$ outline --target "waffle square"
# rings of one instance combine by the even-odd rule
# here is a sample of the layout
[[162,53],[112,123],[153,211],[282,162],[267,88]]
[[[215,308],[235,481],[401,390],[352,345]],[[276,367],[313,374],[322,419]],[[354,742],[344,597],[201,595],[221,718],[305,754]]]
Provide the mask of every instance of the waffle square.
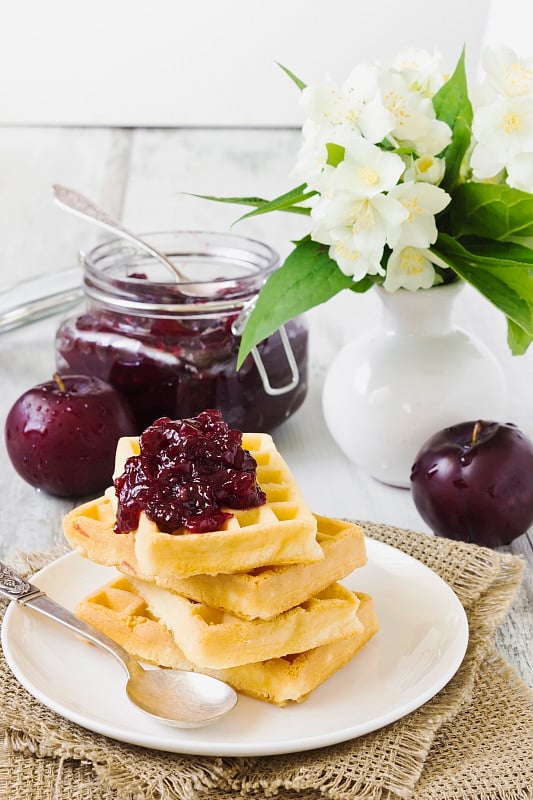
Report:
[[325,557],[315,563],[260,567],[243,573],[211,575],[196,575],[184,578],[174,575],[152,577],[142,573],[135,554],[134,536],[113,534],[115,513],[108,498],[100,498],[84,504],[67,515],[64,524],[65,535],[72,547],[85,557],[97,563],[116,567],[123,573],[136,577],[153,580],[159,585],[213,607],[222,609],[247,619],[273,617],[300,603],[366,563],[366,554],[363,530],[355,524],[315,515],[317,526],[317,540]]
[[[135,542],[135,555],[143,574],[152,578],[178,575],[183,576],[241,572],[265,565],[302,563],[311,563],[324,558],[316,539],[317,522],[306,504],[288,467],[277,450],[270,435],[244,433],[242,443],[243,448],[249,451],[257,461],[257,479],[267,498],[266,504],[252,509],[226,509],[233,515],[220,530],[200,534],[181,531],[170,534],[159,531],[155,523],[141,513],[138,528],[131,534]],[[115,476],[123,471],[125,460],[139,452],[138,439],[124,436],[118,443],[115,467]],[[116,509],[116,496],[112,487],[106,494]]]
[[358,616],[362,629],[351,635],[298,654],[222,669],[200,668],[188,660],[176,643],[170,630],[149,612],[143,599],[136,592],[129,580],[123,576],[99,589],[81,601],[76,608],[77,615],[118,642],[134,656],[146,662],[165,667],[200,671],[226,681],[238,691],[251,696],[280,706],[305,700],[313,690],[349,661],[375,634],[379,628],[371,596],[361,593],[355,595],[359,603]]
[[304,651],[352,634],[362,629],[357,617],[358,601],[352,593],[337,582],[303,603],[269,620],[244,620],[228,613],[191,600],[147,581],[131,577],[131,583],[138,594],[143,597],[150,612],[164,623],[173,634],[178,646],[189,660],[202,667],[221,668],[255,662]]

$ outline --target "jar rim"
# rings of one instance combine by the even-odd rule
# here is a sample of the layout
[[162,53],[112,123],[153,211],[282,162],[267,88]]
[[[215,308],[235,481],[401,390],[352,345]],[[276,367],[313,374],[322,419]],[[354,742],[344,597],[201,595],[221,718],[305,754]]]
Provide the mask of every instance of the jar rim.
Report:
[[[279,255],[271,246],[259,240],[233,233],[199,230],[167,230],[142,234],[143,239],[158,246],[171,260],[193,262],[208,266],[212,272],[206,277],[184,281],[168,280],[166,276],[156,280],[133,274],[135,266],[156,271],[162,269],[157,259],[117,236],[101,243],[83,255],[85,291],[88,297],[113,308],[123,308],[132,313],[154,313],[159,314],[194,313],[201,304],[202,313],[239,308],[258,292],[270,273],[280,265]],[[234,274],[214,276],[214,271],[221,265]]]

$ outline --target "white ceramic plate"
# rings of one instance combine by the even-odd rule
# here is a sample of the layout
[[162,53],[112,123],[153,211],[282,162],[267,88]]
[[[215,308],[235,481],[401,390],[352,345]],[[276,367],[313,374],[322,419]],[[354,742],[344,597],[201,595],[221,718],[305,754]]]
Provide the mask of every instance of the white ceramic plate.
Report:
[[[212,756],[248,756],[269,755],[308,750],[337,743],[371,732],[403,717],[433,697],[453,677],[465,654],[469,631],[464,611],[454,592],[430,569],[393,547],[367,539],[368,565],[353,572],[344,582],[351,589],[365,591],[373,596],[381,628],[368,645],[348,664],[312,693],[306,702],[281,709],[241,695],[235,710],[222,720],[205,728],[184,730],[168,727],[150,719],[129,703],[124,691],[124,673],[118,662],[104,652],[77,639],[73,634],[32,610],[12,603],[6,613],[1,638],[7,662],[22,685],[43,704],[78,725],[118,740],[165,751]],[[72,553],[50,564],[36,575],[34,582],[62,604],[72,609],[78,600],[115,576],[115,569],[96,565]]]

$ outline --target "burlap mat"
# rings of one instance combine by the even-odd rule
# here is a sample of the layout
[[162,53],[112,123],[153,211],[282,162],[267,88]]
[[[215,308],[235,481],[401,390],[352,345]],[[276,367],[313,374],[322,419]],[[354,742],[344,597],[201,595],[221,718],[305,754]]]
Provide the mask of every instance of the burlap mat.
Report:
[[[0,697],[6,741],[0,753],[0,800],[193,800],[272,797],[308,800],[326,797],[338,800],[530,800],[533,796],[533,713],[531,693],[516,674],[496,653],[493,638],[519,586],[523,563],[519,557],[379,525],[363,523],[368,536],[392,544],[424,562],[452,586],[466,609],[470,628],[468,652],[457,674],[439,694],[421,708],[388,727],[352,741],[310,752],[263,758],[207,758],[157,752],[120,743],[77,727],[40,705],[16,682],[2,657],[0,664]],[[23,554],[13,565],[30,572],[50,561],[53,554]]]

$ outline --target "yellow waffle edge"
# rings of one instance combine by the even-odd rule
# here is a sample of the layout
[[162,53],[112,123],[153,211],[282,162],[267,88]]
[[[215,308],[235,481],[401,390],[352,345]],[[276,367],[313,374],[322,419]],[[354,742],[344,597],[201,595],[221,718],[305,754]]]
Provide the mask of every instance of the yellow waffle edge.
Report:
[[321,684],[351,660],[379,630],[372,598],[367,594],[355,592],[359,602],[358,617],[363,629],[351,635],[298,654],[224,669],[201,668],[187,660],[175,641],[171,632],[147,610],[144,600],[137,594],[126,576],[122,576],[83,599],[75,609],[78,616],[108,635],[123,646],[134,656],[148,663],[170,668],[189,669],[211,675],[229,683],[238,691],[255,698],[280,706],[293,702],[302,702]]
[[325,557],[316,562],[261,567],[244,572],[213,575],[202,574],[184,577],[178,575],[152,576],[142,572],[136,556],[133,536],[129,534],[114,534],[115,511],[108,497],[102,497],[77,507],[66,516],[63,525],[65,535],[71,546],[82,556],[96,563],[116,567],[123,573],[146,580],[153,580],[159,585],[213,607],[225,610],[247,619],[259,618],[267,619],[299,604],[336,581],[340,580],[367,561],[363,530],[356,524],[315,515],[317,526],[317,540]]
[[190,661],[202,667],[217,668],[231,667],[301,652],[361,631],[361,625],[357,616],[359,602],[353,593],[337,582],[303,603],[269,620],[245,620],[194,601],[160,587],[153,583],[131,577],[131,583],[138,594],[143,598],[150,613],[159,619],[173,633],[176,643]]

